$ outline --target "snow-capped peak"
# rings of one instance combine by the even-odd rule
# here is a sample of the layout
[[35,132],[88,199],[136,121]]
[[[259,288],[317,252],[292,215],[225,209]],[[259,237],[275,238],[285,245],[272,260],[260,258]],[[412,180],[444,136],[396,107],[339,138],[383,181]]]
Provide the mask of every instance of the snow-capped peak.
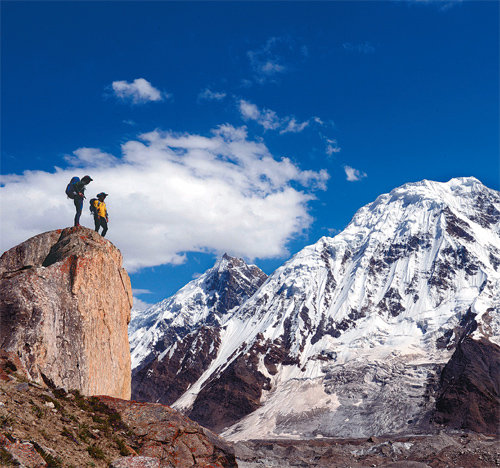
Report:
[[[406,184],[379,197],[359,210],[345,230],[334,237],[324,237],[314,244],[306,247],[274,272],[266,281],[258,268],[224,255],[208,272],[148,312],[152,318],[151,332],[146,325],[132,335],[134,361],[140,370],[136,385],[160,390],[146,394],[184,411],[196,420],[234,440],[252,438],[336,436],[352,437],[419,429],[431,407],[430,388],[460,340],[468,333],[500,344],[500,193],[483,186],[476,178],[455,178],[446,183],[428,181]],[[233,303],[231,291],[243,291]],[[169,388],[162,401],[161,385]],[[145,359],[147,347],[154,349]]]
[[237,258],[225,254],[217,260],[214,266],[179,290],[176,294],[150,307],[141,313],[136,315],[129,325],[129,334],[132,357],[132,370],[157,356],[173,343],[195,328],[206,324],[219,325],[224,321],[226,316],[236,309],[242,302],[253,294],[267,276],[254,265],[247,265],[243,259]]
[[[389,361],[391,374],[399,366],[417,366],[418,372],[407,370],[417,380],[429,377],[430,368],[418,367],[428,362],[441,366],[449,357],[466,324],[475,317],[479,324],[477,333],[498,341],[500,326],[496,310],[500,293],[500,193],[485,187],[475,178],[459,178],[443,183],[429,181],[407,184],[379,197],[358,211],[346,229],[333,238],[325,237],[305,248],[273,273],[254,295],[246,301],[225,325],[217,357],[199,379],[174,405],[214,428],[220,428],[224,418],[213,419],[206,399],[230,399],[225,393],[224,379],[235,379],[236,368],[254,363],[255,378],[267,377],[271,390],[245,424],[237,424],[225,434],[233,438],[265,435],[272,437],[288,431],[279,421],[281,395],[301,394],[294,382],[308,381],[316,386],[321,402],[334,401],[328,395],[336,390],[326,383],[327,377],[350,367],[363,375],[363,366]],[[228,409],[226,423],[238,412]],[[300,402],[290,397],[289,404],[301,407]],[[349,424],[344,431],[352,430]]]

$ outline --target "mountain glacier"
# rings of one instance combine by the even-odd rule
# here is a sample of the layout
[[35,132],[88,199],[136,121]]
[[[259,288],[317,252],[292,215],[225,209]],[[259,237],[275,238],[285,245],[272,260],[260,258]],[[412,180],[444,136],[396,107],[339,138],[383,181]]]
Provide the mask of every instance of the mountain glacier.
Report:
[[183,291],[150,309],[131,323],[130,331],[134,370],[134,385],[146,389],[163,374],[171,387],[180,379],[180,389],[161,394],[159,400],[187,413],[190,417],[218,431],[231,440],[272,438],[361,437],[377,434],[426,431],[434,408],[440,372],[464,337],[483,338],[500,345],[500,193],[484,186],[475,178],[455,178],[446,183],[424,181],[403,185],[360,209],[345,230],[333,238],[325,237],[302,250],[265,280],[263,274],[253,275],[258,267],[248,267],[241,260],[225,257],[214,269],[225,269],[224,261],[237,262],[249,288],[234,296],[234,307],[221,309],[205,299],[208,290],[202,277],[186,286]]

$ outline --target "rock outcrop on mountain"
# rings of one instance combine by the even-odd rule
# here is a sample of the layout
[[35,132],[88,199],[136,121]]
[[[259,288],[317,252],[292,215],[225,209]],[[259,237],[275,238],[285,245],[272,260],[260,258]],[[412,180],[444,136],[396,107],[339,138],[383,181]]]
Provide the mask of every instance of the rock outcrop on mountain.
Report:
[[220,327],[241,304],[255,293],[268,276],[254,265],[248,265],[242,260],[225,254],[214,267],[181,289],[178,293],[143,312],[132,320],[129,329],[132,353],[133,380],[132,385],[132,397],[137,400],[158,402],[170,404],[177,400],[193,383],[197,381],[216,356],[220,342]]
[[[232,440],[327,437],[366,437],[379,434],[429,432],[439,421],[462,427],[462,421],[446,419],[446,409],[457,403],[455,394],[472,391],[471,376],[484,378],[499,362],[485,362],[471,371],[451,363],[441,376],[441,372],[456,350],[459,361],[469,355],[472,339],[475,356],[500,345],[500,193],[487,188],[474,178],[458,178],[445,183],[425,181],[405,185],[379,197],[358,211],[347,228],[334,238],[325,237],[305,248],[277,270],[243,303],[211,324],[210,333],[202,334],[203,346],[196,340],[197,329],[185,318],[183,295],[177,297],[168,313],[169,323],[182,323],[182,337],[165,347],[156,360],[169,359],[170,376],[185,372],[182,358],[171,359],[178,347],[190,359],[202,348],[212,353],[196,381],[178,391],[170,389],[171,399],[183,392],[172,405],[202,424],[214,429]],[[498,385],[490,382],[481,387],[475,398],[478,422],[464,426],[488,431],[490,427],[483,414],[498,395]],[[140,334],[148,333],[146,329],[134,336],[132,343],[142,356],[147,352],[140,348]],[[462,386],[451,385],[448,376],[461,375]],[[486,403],[488,392],[493,392],[493,399]]]
[[122,254],[113,244],[90,229],[78,227],[44,233],[34,237],[4,253],[0,259],[0,348],[19,357],[30,379],[36,382],[50,382],[59,387],[78,390],[87,395],[103,394],[128,399],[131,391],[130,352],[127,331],[132,303],[132,292],[129,278],[122,266]]
[[464,341],[460,342],[450,360],[443,369],[440,379],[440,391],[437,398],[436,409],[433,416],[434,422],[457,429],[500,435],[500,347],[486,339],[476,340],[467,337]]

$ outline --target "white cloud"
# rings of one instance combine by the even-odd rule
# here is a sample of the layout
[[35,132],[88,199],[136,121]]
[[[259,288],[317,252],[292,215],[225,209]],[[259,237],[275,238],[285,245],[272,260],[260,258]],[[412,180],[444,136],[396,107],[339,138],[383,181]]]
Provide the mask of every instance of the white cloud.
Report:
[[290,118],[290,119],[286,125],[286,127],[281,130],[280,129],[280,133],[289,133],[287,132],[295,133],[299,133],[303,131],[309,124],[309,123],[310,122],[306,121],[300,123],[295,120],[295,118]]
[[254,120],[266,130],[279,130],[281,134],[290,132],[295,133],[301,132],[309,125],[309,121],[299,122],[298,123],[294,117],[289,117],[279,118],[276,112],[266,108],[260,109],[254,104],[241,98],[238,104],[239,104],[239,110],[241,115],[244,120]]
[[227,95],[225,92],[215,92],[211,90],[208,87],[201,92],[199,93],[198,98],[200,100],[215,101],[219,101],[224,99]]
[[348,51],[351,52],[356,52],[362,54],[367,54],[374,53],[375,51],[375,47],[369,42],[364,41],[366,42],[360,43],[353,43],[347,42],[343,44],[343,48]]
[[340,152],[341,150],[341,146],[340,148],[336,139],[326,139],[327,143],[326,152],[328,156],[331,156]]
[[133,306],[132,313],[134,316],[137,312],[141,312],[145,310],[151,306],[152,304],[142,300],[137,297],[137,296],[147,294],[151,294],[151,291],[147,289],[142,289],[134,288],[132,289],[133,297]]
[[256,82],[261,84],[275,81],[281,75],[292,69],[290,64],[295,62],[299,59],[303,59],[308,56],[308,50],[306,46],[298,46],[293,38],[286,36],[281,37],[272,37],[268,39],[264,45],[256,49],[247,52],[247,56]]
[[263,47],[255,50],[251,50],[247,52],[251,67],[255,75],[256,81],[260,83],[271,80],[278,75],[287,71],[287,68],[283,62],[284,59],[276,53],[275,48],[279,39],[273,37],[269,39]]
[[134,295],[133,298],[133,305],[131,313],[133,319],[139,313],[149,308],[152,304],[144,301],[138,298]]
[[[27,171],[20,175],[0,175],[0,211],[2,216],[0,246],[4,251],[38,233],[71,225],[74,214],[74,205],[63,192],[71,176],[89,174],[93,179],[87,190],[87,200],[102,190],[110,194],[106,200],[110,216],[108,237],[123,253],[126,267],[131,271],[145,267],[169,263],[176,264],[184,262],[188,251],[226,253],[253,259],[287,255],[286,243],[308,227],[312,220],[308,212],[308,202],[314,198],[313,190],[324,189],[329,175],[323,170],[318,172],[302,170],[286,158],[275,159],[263,142],[249,139],[245,128],[222,125],[207,136],[194,134],[154,131],[122,144],[122,154],[117,157],[88,148],[77,149],[70,158],[72,166],[64,169],[56,168],[54,172]],[[93,224],[86,202],[81,223],[91,228]],[[14,217],[11,213],[23,214]]]
[[346,176],[346,179],[351,182],[352,182],[358,181],[368,176],[367,175],[366,173],[357,169],[351,167],[345,164],[344,168]]
[[461,4],[464,0],[407,0],[408,3],[418,5],[427,5],[438,6],[440,11],[444,12],[448,10],[457,5]]
[[137,78],[133,82],[121,81],[114,81],[112,84],[112,88],[114,92],[115,96],[123,100],[130,101],[135,104],[139,104],[153,101],[161,101],[170,97],[172,95],[160,91],[151,85],[152,84],[143,78]]
[[244,119],[257,120],[260,118],[261,114],[257,106],[254,104],[242,99],[239,102],[240,113]]
[[261,64],[260,71],[266,74],[267,75],[271,75],[279,73],[282,73],[286,71],[286,67],[276,62],[270,61],[272,60],[268,60]]
[[72,155],[67,155],[63,158],[72,166],[79,167],[84,166],[88,164],[91,164],[97,167],[114,165],[117,161],[117,158],[110,154],[101,152],[99,149],[93,148],[81,148],[74,151]]

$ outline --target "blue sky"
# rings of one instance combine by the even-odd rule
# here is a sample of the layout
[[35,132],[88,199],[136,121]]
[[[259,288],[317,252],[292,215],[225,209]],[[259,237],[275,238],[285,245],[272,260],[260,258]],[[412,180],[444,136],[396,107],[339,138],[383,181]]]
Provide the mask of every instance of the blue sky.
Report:
[[[223,251],[251,259],[269,273],[304,246],[344,228],[358,208],[395,187],[425,178],[444,182],[455,176],[474,176],[490,187],[499,190],[499,2],[441,1],[394,2],[1,2],[1,171],[2,251],[41,231],[71,225],[73,206],[62,193],[68,176],[90,174],[94,179],[88,192],[107,191],[110,216],[109,238],[122,250],[138,297],[151,304],[169,295],[210,266]],[[87,209],[82,223],[93,226]]]

